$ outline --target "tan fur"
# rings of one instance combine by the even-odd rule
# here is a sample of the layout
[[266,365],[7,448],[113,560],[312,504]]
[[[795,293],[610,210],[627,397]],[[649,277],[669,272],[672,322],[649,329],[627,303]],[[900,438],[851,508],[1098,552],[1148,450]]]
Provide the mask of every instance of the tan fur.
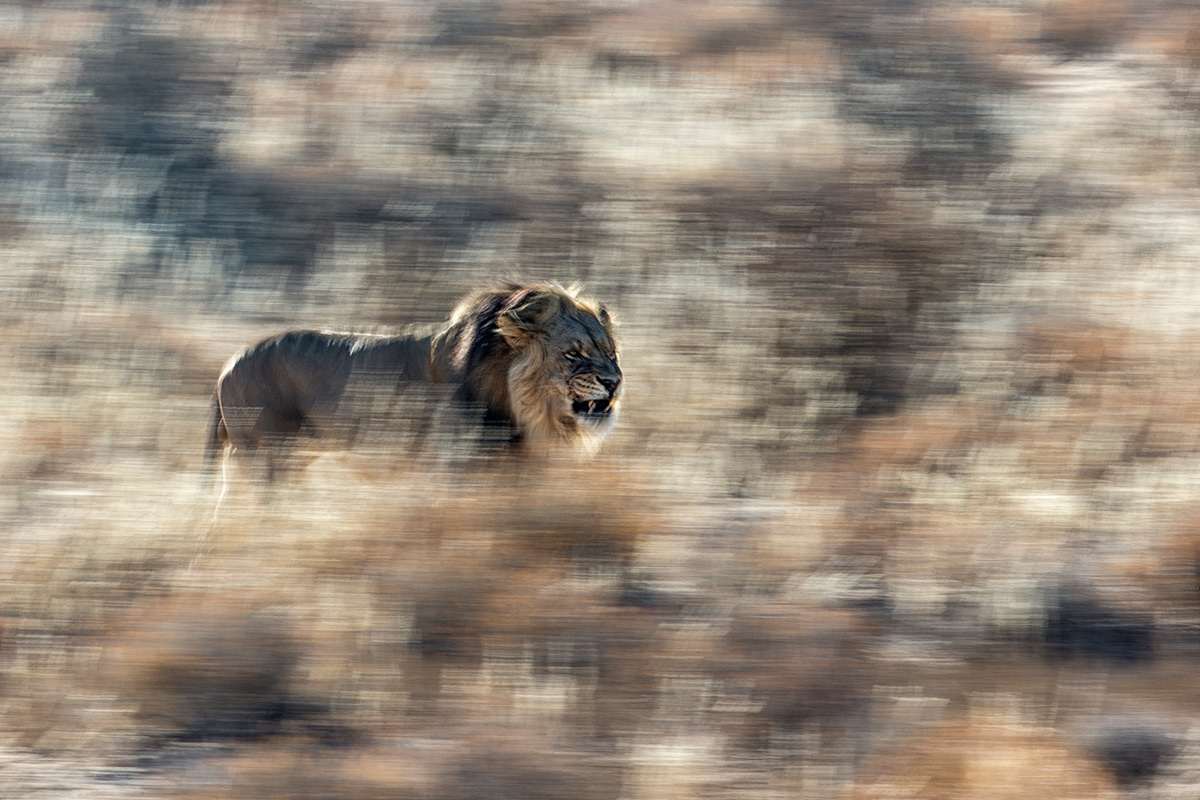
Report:
[[210,465],[222,449],[265,456],[266,476],[272,478],[285,468],[301,441],[318,450],[347,449],[377,420],[379,407],[402,407],[400,398],[418,395],[426,399],[398,419],[418,430],[432,421],[418,418],[452,404],[462,422],[490,431],[488,438],[512,441],[535,451],[563,447],[585,453],[593,452],[615,424],[622,379],[610,317],[603,307],[553,283],[506,284],[477,291],[463,300],[441,328],[394,336],[298,331],[273,336],[239,353],[227,363],[218,378],[206,458]]

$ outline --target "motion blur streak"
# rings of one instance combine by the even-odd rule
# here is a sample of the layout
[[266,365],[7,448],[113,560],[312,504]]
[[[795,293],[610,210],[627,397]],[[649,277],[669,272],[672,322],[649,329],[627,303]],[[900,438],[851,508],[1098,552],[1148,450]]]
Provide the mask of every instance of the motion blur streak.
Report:
[[[0,6],[0,363],[0,796],[28,798],[722,798],[1191,797],[1200,768],[1195,665],[1200,614],[1200,393],[1195,389],[1199,337],[1200,11],[1174,0],[523,1],[516,0],[14,0]],[[199,476],[215,376],[230,353],[283,329],[388,331],[439,322],[465,292],[503,279],[577,284],[616,313],[622,421],[593,460],[508,456],[486,446],[446,453],[381,397],[369,436],[260,492],[244,474],[221,502]]]

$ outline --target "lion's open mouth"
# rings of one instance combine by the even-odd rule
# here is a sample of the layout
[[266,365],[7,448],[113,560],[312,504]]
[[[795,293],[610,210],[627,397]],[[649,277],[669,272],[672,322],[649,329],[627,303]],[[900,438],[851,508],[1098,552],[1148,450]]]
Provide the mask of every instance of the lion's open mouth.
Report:
[[609,414],[612,410],[613,405],[611,398],[604,398],[603,399],[581,400],[572,402],[572,410],[576,415],[585,416],[604,416]]

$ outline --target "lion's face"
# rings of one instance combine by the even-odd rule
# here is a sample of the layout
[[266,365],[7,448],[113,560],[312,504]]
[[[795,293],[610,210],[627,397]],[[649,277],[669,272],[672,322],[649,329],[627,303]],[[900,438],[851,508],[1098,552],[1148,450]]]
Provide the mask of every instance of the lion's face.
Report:
[[[575,424],[598,435],[606,435],[615,424],[621,391],[622,377],[615,343],[608,329],[594,324],[602,318],[587,316],[570,322],[565,327],[564,335],[559,337],[556,349],[559,368],[566,377],[566,399]],[[600,315],[608,317],[601,308]]]
[[536,440],[573,440],[589,449],[597,444],[615,427],[621,393],[622,376],[610,318],[606,310],[558,289],[546,289],[531,293],[499,319],[497,328],[517,353],[509,372],[509,392],[515,416],[528,439]]

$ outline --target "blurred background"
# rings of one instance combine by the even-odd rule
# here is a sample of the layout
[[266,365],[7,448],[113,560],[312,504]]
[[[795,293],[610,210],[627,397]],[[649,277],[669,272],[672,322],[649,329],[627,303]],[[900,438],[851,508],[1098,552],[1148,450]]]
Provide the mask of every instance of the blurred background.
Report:
[[[1195,365],[1200,343],[1200,11],[1184,0],[745,0],[287,0],[9,0],[0,4],[0,400],[0,796],[30,798],[621,798],[1186,798],[1200,785],[1200,522],[1200,412]],[[382,329],[442,319],[465,292],[500,277],[578,282],[617,313],[626,385],[622,424],[598,457],[584,464],[451,466],[404,450],[320,461],[270,498],[233,492],[214,520],[217,490],[199,472],[210,399],[220,365],[241,346],[288,327]]]

